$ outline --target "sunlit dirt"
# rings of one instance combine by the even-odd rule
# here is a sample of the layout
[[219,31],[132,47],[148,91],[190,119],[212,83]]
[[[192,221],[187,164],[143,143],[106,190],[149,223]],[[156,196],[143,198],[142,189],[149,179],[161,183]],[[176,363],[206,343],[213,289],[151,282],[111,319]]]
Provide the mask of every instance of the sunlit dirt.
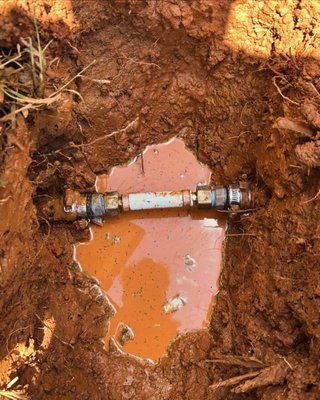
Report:
[[75,17],[73,9],[73,0],[43,0],[37,1],[37,5],[33,4],[30,2],[23,0],[3,0],[5,1],[0,0],[0,11],[2,15],[9,14],[13,10],[17,9],[18,7],[24,12],[32,17],[36,17],[38,21],[43,24],[58,23],[62,23],[66,25],[70,30],[75,30],[79,28],[79,25]]
[[288,54],[298,57],[300,56],[307,57],[311,55],[319,60],[320,54],[315,53],[314,45],[317,40],[318,30],[317,25],[312,16],[315,11],[320,12],[320,4],[316,2],[312,4],[305,3],[305,8],[299,7],[299,2],[292,1],[282,2],[275,1],[270,2],[250,0],[246,2],[233,2],[230,6],[224,37],[225,44],[230,48],[258,58],[267,58],[271,56],[273,52],[280,54],[287,58]]

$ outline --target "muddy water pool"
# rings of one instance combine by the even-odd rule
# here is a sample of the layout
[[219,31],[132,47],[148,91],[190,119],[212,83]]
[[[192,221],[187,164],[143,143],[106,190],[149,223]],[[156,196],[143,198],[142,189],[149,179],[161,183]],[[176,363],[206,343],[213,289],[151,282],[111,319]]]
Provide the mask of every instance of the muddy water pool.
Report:
[[[210,210],[152,210],[123,213],[118,216],[105,219],[102,227],[92,225],[92,240],[87,243],[81,243],[76,246],[76,257],[85,271],[99,279],[101,287],[117,310],[116,315],[111,319],[106,344],[112,336],[123,351],[141,357],[156,360],[163,355],[168,344],[177,334],[206,327],[218,288],[217,284],[221,265],[221,248],[225,230],[225,219],[223,214]],[[210,183],[211,170],[199,163],[193,153],[186,149],[182,140],[174,139],[167,143],[149,146],[143,154],[127,166],[114,167],[109,176],[103,174],[97,178],[97,188],[98,192],[119,191],[122,195],[134,192],[190,189],[195,190],[197,183]]]

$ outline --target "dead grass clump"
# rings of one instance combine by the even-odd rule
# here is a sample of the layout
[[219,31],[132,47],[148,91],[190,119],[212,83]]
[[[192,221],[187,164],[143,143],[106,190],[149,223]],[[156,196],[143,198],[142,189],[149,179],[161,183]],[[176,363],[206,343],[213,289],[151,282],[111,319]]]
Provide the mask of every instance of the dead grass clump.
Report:
[[0,390],[0,399],[20,400],[27,400],[30,398],[25,395],[13,391],[7,390]]
[[67,87],[88,68],[93,65],[94,61],[87,66],[72,78],[65,84],[57,88],[47,82],[47,62],[45,54],[52,41],[48,42],[43,48],[41,44],[38,27],[35,20],[36,45],[31,38],[23,39],[14,52],[4,53],[0,54],[0,122],[10,122],[14,127],[16,115],[21,113],[26,119],[30,111],[48,107],[59,100],[62,92],[69,91],[77,95],[81,98],[81,95],[76,91]]

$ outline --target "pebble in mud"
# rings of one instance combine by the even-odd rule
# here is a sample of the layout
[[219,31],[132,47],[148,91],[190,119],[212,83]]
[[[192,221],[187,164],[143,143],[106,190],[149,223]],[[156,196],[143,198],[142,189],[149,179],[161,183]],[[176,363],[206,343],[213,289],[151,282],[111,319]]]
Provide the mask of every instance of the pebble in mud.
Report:
[[120,244],[121,240],[121,237],[119,235],[115,235],[113,238],[112,243],[113,245],[117,245]]
[[124,345],[130,341],[134,340],[134,333],[130,326],[125,324],[121,324],[117,335],[117,339],[120,345]]

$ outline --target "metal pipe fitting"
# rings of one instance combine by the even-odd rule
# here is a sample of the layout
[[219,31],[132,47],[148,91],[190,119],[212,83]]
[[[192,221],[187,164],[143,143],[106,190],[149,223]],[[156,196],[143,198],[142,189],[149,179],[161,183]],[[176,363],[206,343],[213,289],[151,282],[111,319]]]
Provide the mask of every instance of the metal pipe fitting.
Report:
[[239,182],[239,184],[231,184],[227,186],[219,186],[213,187],[206,185],[199,185],[196,192],[197,196],[197,203],[199,208],[214,208],[218,210],[230,209],[232,210],[243,209],[241,210],[247,209],[251,207],[252,200],[251,195],[251,191],[248,184]]

